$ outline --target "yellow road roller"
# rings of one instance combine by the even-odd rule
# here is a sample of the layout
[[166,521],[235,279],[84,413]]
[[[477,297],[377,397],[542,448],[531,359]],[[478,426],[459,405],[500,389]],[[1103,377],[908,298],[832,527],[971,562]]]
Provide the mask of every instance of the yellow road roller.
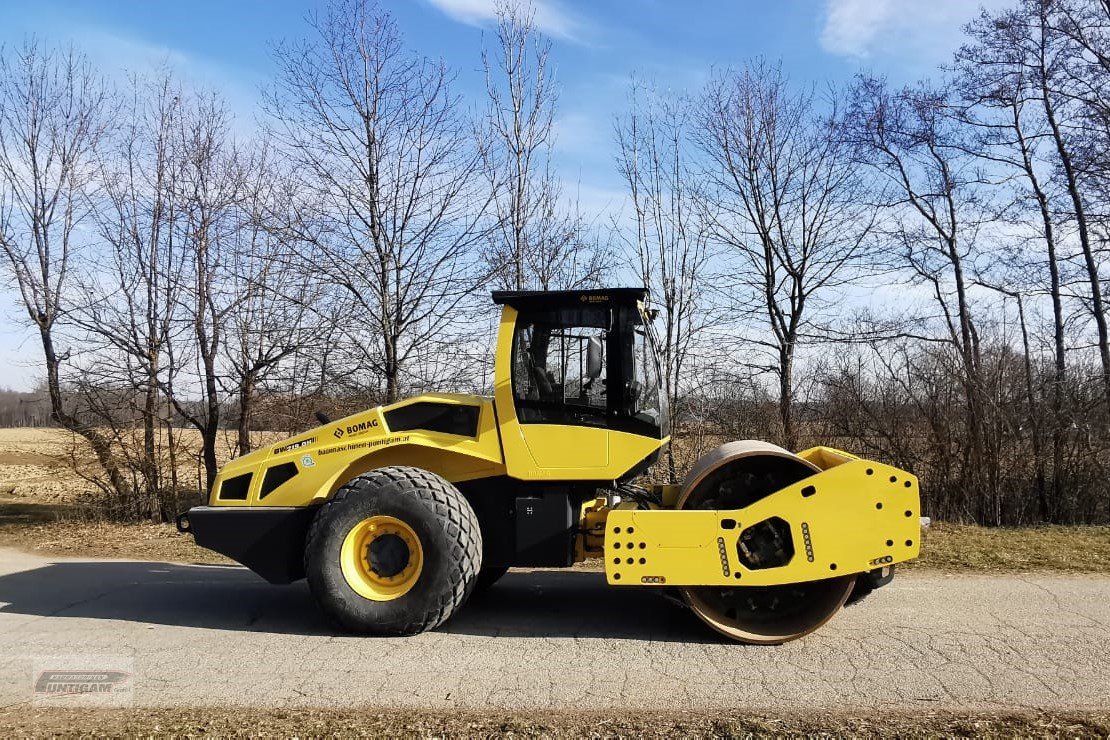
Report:
[[894,565],[919,555],[919,482],[906,471],[823,446],[794,453],[763,441],[728,442],[697,461],[681,484],[636,485],[671,439],[645,289],[618,288],[557,292],[495,292],[492,300],[501,306],[492,395],[427,394],[357,413],[233,460],[220,471],[207,503],[179,515],[176,525],[203,546],[233,558],[274,584],[306,579],[318,606],[343,629],[367,634],[408,635],[435,628],[450,618],[476,589],[488,588],[511,567],[564,567],[600,557],[609,586],[673,590],[708,626],[738,641],[768,644],[799,638],[824,624],[848,601],[890,581]]

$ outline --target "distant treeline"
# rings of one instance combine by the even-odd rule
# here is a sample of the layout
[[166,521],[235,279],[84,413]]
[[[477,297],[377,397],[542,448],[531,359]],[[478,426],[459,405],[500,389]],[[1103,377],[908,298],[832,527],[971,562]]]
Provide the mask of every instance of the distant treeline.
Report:
[[[317,412],[334,419],[380,404],[383,399],[371,394],[352,393],[337,397],[316,394],[299,396],[276,392],[262,391],[254,402],[258,408],[252,414],[248,432],[270,432],[293,435],[317,423]],[[49,394],[44,391],[25,392],[0,389],[0,428],[62,428],[52,417]],[[82,421],[92,426],[102,425],[108,428],[142,424],[143,416],[140,410],[142,395],[133,389],[118,389],[114,392],[101,391],[112,400],[104,405],[104,413],[84,412]],[[222,430],[238,431],[241,409],[234,403],[230,403],[224,411]],[[189,428],[188,418],[168,406],[161,410],[166,423],[174,427]],[[83,408],[81,392],[63,387],[62,394],[63,403],[70,408]],[[195,411],[200,402],[183,401],[185,410]]]
[[0,390],[0,427],[36,427],[57,426],[51,418],[50,400],[46,392],[22,392],[7,390]]

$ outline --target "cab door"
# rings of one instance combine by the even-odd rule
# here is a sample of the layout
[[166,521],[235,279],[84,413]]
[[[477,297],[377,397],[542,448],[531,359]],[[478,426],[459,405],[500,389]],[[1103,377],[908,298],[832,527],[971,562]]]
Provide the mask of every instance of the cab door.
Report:
[[609,306],[586,306],[521,312],[505,305],[499,335],[495,377],[495,399],[509,476],[523,479],[584,480],[613,478],[610,454],[608,379],[612,314]]

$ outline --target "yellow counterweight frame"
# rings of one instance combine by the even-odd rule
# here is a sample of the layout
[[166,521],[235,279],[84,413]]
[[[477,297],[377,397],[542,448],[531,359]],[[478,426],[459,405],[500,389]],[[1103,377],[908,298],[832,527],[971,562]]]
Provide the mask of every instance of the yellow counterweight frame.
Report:
[[[682,586],[764,586],[817,580],[871,570],[918,557],[920,546],[920,502],[917,478],[900,469],[817,447],[801,455],[826,469],[741,509],[722,511],[619,508],[609,511],[605,520],[604,561],[608,583],[617,586],[671,585]],[[741,562],[738,544],[741,534],[749,527],[776,517],[789,525],[794,552],[788,563],[779,567],[750,569]]]

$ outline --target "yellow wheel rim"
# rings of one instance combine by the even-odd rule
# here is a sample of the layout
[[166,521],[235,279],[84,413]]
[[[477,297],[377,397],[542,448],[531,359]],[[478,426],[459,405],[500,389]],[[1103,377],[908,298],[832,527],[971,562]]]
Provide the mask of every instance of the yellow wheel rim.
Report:
[[341,571],[349,586],[362,597],[375,601],[388,601],[401,597],[415,585],[422,571],[423,553],[420,541],[414,530],[405,522],[392,516],[376,515],[363,520],[351,528],[344,540],[341,552]]

